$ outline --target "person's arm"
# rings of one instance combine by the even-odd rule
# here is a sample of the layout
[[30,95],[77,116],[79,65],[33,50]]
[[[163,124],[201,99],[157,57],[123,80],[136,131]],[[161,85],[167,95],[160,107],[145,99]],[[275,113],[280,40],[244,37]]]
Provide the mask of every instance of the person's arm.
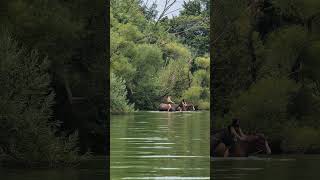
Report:
[[241,140],[244,140],[244,138],[239,135],[238,134],[232,126],[231,129],[231,133],[237,138]]
[[167,103],[175,103],[170,99],[172,98],[167,98]]
[[247,137],[242,131],[240,127],[239,129],[240,135],[241,137],[245,137],[246,138]]

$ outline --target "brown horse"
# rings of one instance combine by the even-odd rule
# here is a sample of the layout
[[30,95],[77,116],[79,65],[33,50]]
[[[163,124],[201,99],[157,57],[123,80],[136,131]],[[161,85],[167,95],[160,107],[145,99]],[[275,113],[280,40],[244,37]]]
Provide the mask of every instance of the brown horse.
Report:
[[[248,135],[246,141],[239,141],[234,144],[229,150],[229,157],[246,157],[250,155],[258,154],[260,153],[271,154],[271,150],[265,137],[263,134],[258,134],[256,135]],[[213,155],[217,157],[223,157],[226,150],[226,146],[221,142],[217,143],[213,149]]]
[[178,108],[177,109],[177,110],[186,111],[195,111],[195,108],[193,104],[191,103],[187,103],[187,105],[185,106],[182,105],[182,103],[180,103]]
[[[195,111],[195,109],[193,105],[194,104],[188,103],[187,102],[187,105],[184,109],[184,106],[183,108],[181,104],[177,105],[179,104],[171,104],[171,108],[170,111]],[[159,105],[159,109],[157,110],[162,111],[168,111],[169,107],[169,105],[164,103],[162,103]]]
[[[168,111],[169,107],[169,104],[161,103],[159,106],[158,110],[161,111]],[[170,111],[176,111],[179,106],[180,105],[175,104],[171,104],[171,108]]]

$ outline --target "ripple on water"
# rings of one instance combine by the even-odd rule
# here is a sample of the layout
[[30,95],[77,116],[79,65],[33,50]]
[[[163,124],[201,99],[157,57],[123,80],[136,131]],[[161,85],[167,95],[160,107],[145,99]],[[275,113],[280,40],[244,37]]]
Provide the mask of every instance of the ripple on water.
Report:
[[134,148],[141,149],[170,149],[173,147],[161,146],[143,146],[141,147],[136,147]]
[[138,145],[147,144],[151,145],[149,144],[156,145],[172,145],[176,143],[167,142],[169,143],[165,143],[159,142],[161,143],[153,142],[128,142],[128,144],[137,144]]
[[140,138],[135,137],[133,138],[118,138],[116,139],[127,140],[157,140],[155,141],[159,140],[158,141],[164,140],[166,141],[169,139],[167,138],[154,137]]
[[137,180],[151,179],[156,180],[162,180],[166,179],[171,180],[187,180],[191,179],[189,180],[205,179],[210,179],[210,177],[188,177],[172,176],[165,176],[161,177],[125,177],[121,179]]
[[265,168],[231,168],[234,170],[247,171],[253,171],[262,170]]
[[129,118],[125,115],[122,117],[117,116],[117,119],[111,120],[111,160],[111,179],[135,179],[139,180],[150,179],[161,180],[166,179],[170,180],[177,179],[185,180],[192,179],[210,179],[210,160],[208,147],[210,130],[208,125],[210,121],[209,113],[205,114],[184,113],[178,112],[174,113],[162,112],[141,112],[134,114]]
[[145,156],[128,156],[126,157],[131,157],[146,158],[210,158],[206,156],[187,156],[171,155],[147,155]]
[[253,157],[211,157],[211,161],[267,161],[271,160],[271,158],[267,158]]

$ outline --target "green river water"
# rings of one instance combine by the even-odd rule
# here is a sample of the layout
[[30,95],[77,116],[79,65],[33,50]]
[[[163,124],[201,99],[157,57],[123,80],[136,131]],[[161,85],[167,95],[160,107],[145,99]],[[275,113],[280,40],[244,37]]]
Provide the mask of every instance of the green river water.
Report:
[[211,179],[218,180],[230,179],[247,180],[320,180],[320,155],[277,155],[242,158],[209,158],[209,123],[209,112],[177,112],[173,113],[161,112],[139,112],[125,115],[111,115],[111,126],[110,138],[111,142],[110,153],[110,178],[106,178],[105,157],[95,157],[75,168],[38,169],[0,168],[0,180],[105,180],[109,179],[116,180],[126,179],[128,180],[161,179],[165,180],[198,179],[209,179],[211,174]]
[[259,157],[237,158],[229,158],[225,159],[221,158],[215,158],[211,159],[211,179],[220,180],[228,179],[247,180],[320,180],[320,155],[273,155],[266,157]]
[[111,117],[111,168],[110,166],[111,179],[143,180],[144,179],[210,179],[210,166],[209,135],[210,121],[209,112],[139,112],[128,115],[115,115]]

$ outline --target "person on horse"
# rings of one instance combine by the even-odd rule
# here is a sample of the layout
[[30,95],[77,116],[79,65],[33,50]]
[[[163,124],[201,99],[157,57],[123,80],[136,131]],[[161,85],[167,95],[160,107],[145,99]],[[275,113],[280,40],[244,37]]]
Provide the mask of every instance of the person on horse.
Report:
[[247,137],[242,131],[240,127],[240,120],[236,118],[234,118],[233,120],[232,118],[232,123],[228,126],[226,135],[222,137],[221,141],[225,144],[226,148],[225,152],[224,153],[224,157],[228,157],[229,153],[229,149],[239,140],[244,141],[246,141]]
[[179,103],[180,111],[184,110],[182,111],[185,111],[187,110],[187,104],[185,100],[183,98],[180,104]]
[[166,104],[167,103],[169,108],[168,109],[169,112],[172,107],[172,105],[170,105],[175,103],[171,100],[171,96],[167,96],[166,100]]

